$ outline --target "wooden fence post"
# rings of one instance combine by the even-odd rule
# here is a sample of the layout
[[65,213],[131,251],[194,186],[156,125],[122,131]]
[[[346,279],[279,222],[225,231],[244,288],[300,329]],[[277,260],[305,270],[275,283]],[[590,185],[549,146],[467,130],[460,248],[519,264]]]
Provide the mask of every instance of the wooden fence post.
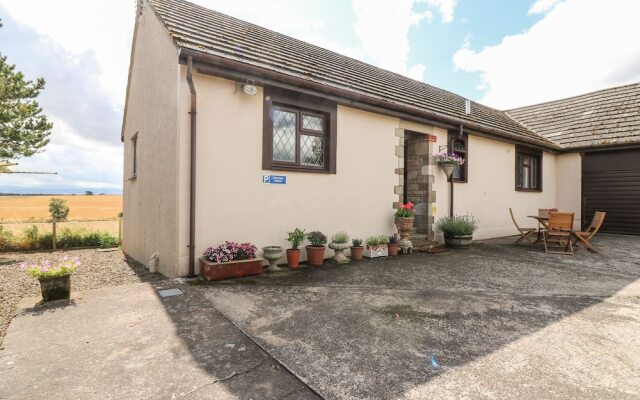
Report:
[[119,218],[118,221],[119,224],[118,229],[118,242],[121,246],[122,242],[122,218]]
[[57,222],[53,221],[53,225],[52,230],[53,228],[52,240],[52,244],[53,250],[56,250],[56,223]]

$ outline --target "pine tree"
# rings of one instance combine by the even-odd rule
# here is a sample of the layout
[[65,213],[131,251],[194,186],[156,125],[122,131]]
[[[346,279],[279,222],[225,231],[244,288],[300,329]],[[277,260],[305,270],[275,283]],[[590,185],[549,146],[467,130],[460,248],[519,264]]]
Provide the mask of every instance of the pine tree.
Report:
[[43,113],[39,105],[34,99],[39,95],[45,84],[44,79],[40,78],[35,81],[24,80],[24,75],[20,72],[15,70],[15,65],[8,64],[6,56],[0,55],[0,161],[27,157],[41,151],[48,144],[52,126]]

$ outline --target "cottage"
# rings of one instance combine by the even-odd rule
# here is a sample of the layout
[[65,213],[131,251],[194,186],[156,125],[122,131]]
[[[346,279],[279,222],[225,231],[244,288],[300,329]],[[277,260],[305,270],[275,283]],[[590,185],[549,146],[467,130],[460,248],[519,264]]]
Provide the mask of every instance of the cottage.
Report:
[[[595,208],[609,211],[605,231],[640,234],[640,84],[619,87],[559,101],[507,111],[493,109],[443,90],[181,0],[140,0],[136,19],[122,132],[124,147],[124,217],[123,250],[142,263],[156,251],[159,255],[159,271],[170,277],[197,273],[197,258],[207,246],[227,240],[283,245],[286,233],[297,226],[329,233],[345,229],[355,236],[394,232],[392,209],[407,200],[417,204],[414,242],[425,244],[440,238],[433,228],[434,220],[450,213],[472,213],[481,221],[476,239],[513,235],[508,207],[523,217],[543,206],[575,211],[578,218],[588,222]],[[453,197],[445,175],[434,163],[434,153],[452,151],[467,161],[454,172]]]

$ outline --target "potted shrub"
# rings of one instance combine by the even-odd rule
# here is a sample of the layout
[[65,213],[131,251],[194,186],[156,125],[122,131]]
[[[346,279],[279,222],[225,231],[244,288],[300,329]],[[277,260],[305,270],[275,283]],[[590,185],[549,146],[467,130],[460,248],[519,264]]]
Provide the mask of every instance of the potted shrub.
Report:
[[310,245],[306,246],[307,258],[307,264],[314,266],[322,266],[324,257],[325,247],[327,241],[327,237],[322,232],[318,231],[314,231],[307,234],[307,239],[310,243]]
[[352,260],[362,260],[364,251],[364,246],[362,246],[363,240],[358,238],[354,238],[352,241],[352,246],[350,247],[351,257]]
[[26,262],[21,265],[21,270],[26,270],[27,274],[38,279],[40,283],[42,296],[45,302],[70,298],[70,277],[75,270],[80,264],[79,260],[76,258],[71,259],[66,256],[56,263],[46,260],[36,265],[28,265]]
[[390,256],[397,256],[399,247],[399,243],[400,239],[398,235],[399,234],[394,234],[388,237],[388,251]]
[[292,269],[296,269],[299,268],[300,253],[299,246],[306,238],[305,229],[295,228],[293,232],[288,232],[288,237],[289,238],[285,239],[291,243],[291,248],[286,250],[288,266]]
[[344,251],[350,247],[348,234],[345,232],[338,232],[332,235],[332,240],[329,246],[335,253],[334,257],[334,261],[339,264],[345,264],[349,262],[349,258],[344,255]]
[[210,247],[205,250],[200,260],[200,271],[202,276],[208,281],[252,275],[256,275],[262,273],[262,263],[263,259],[256,257],[257,247],[250,243],[245,243],[239,244],[235,242],[224,241],[226,242],[215,247]]
[[446,246],[454,248],[469,248],[472,243],[473,232],[477,229],[477,221],[471,214],[467,214],[463,215],[458,215],[450,217],[444,217],[439,220],[436,225],[437,229],[443,232]]
[[388,255],[388,249],[387,242],[388,244],[388,239],[386,235],[380,236],[372,236],[366,239],[366,247],[364,252],[364,256],[370,258],[383,257]]

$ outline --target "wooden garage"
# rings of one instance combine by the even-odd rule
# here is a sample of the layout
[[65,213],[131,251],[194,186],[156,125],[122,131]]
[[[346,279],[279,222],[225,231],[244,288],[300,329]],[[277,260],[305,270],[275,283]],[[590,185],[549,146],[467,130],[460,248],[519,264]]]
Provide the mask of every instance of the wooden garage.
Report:
[[589,152],[585,153],[583,160],[582,193],[583,223],[588,224],[595,211],[605,211],[607,215],[602,228],[602,232],[640,235],[640,148],[624,150]]

